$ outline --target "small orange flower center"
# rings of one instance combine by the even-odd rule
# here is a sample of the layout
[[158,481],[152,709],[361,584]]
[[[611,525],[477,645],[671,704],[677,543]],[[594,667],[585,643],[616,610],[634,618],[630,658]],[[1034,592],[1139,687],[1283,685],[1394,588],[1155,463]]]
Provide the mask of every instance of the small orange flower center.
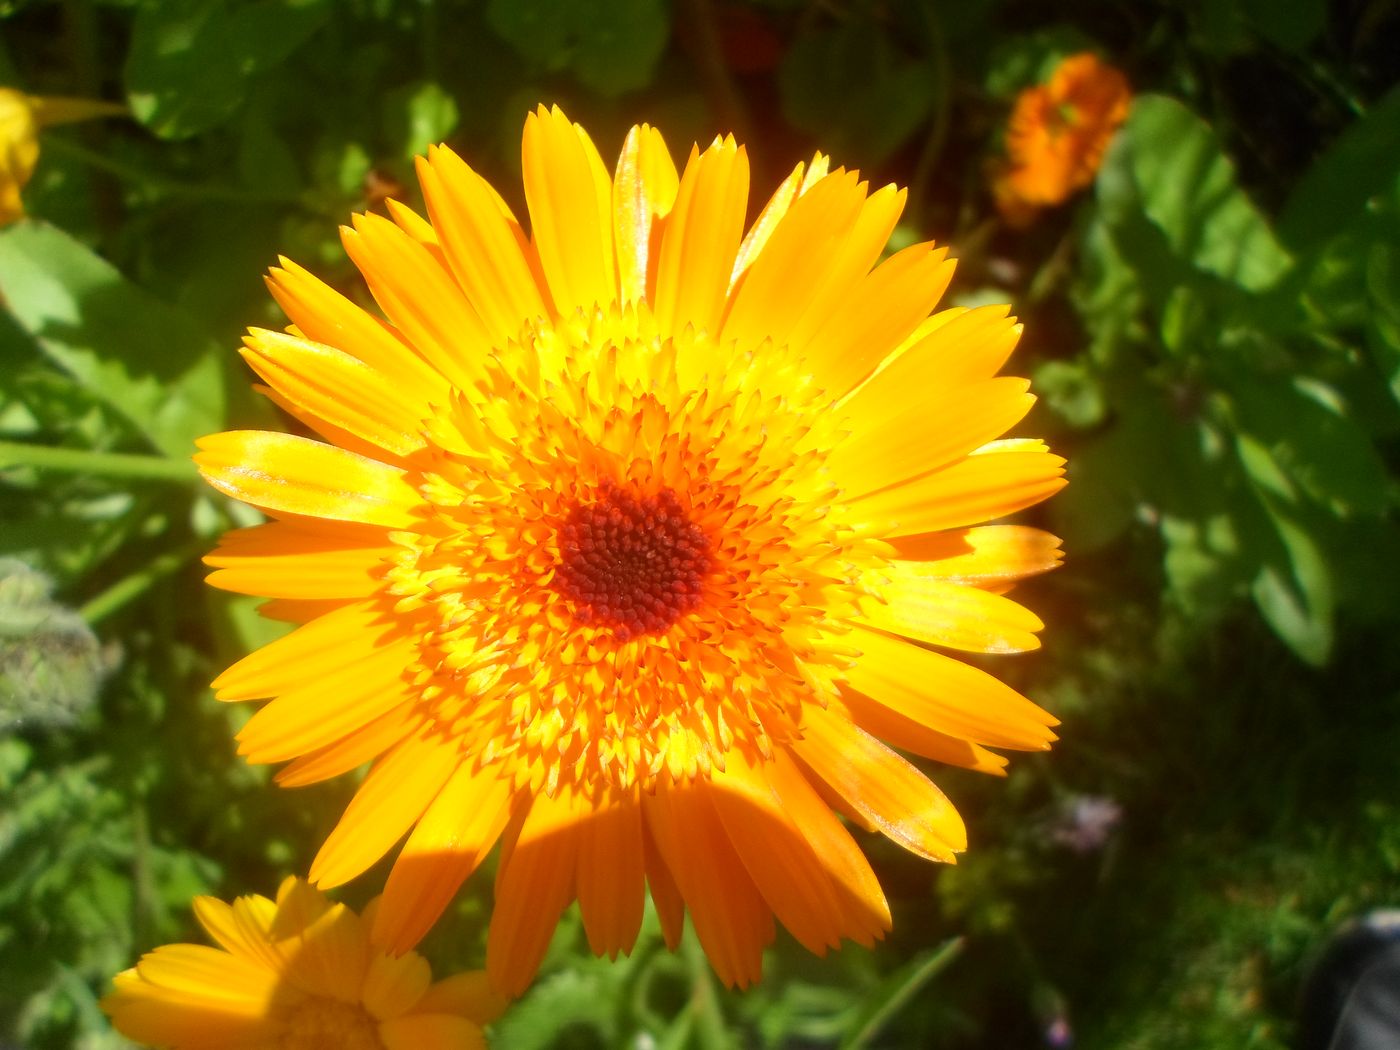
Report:
[[649,497],[638,497],[609,484],[596,502],[573,507],[560,531],[560,560],[554,580],[555,589],[573,603],[577,621],[610,628],[613,635],[624,641],[637,635],[661,633],[701,602],[703,581],[713,567],[710,543],[703,530],[689,518],[675,494],[668,489]]
[[283,1021],[276,1045],[277,1050],[324,1050],[333,1046],[339,1050],[384,1050],[377,1023],[361,1006],[325,998],[314,997],[297,1006]]

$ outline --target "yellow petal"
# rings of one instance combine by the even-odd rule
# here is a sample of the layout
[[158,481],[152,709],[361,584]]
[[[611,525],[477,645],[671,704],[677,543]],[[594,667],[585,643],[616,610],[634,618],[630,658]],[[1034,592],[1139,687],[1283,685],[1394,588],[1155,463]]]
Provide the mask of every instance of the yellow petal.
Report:
[[878,391],[886,400],[874,401],[864,395],[847,405],[853,416],[852,433],[827,456],[827,464],[851,499],[910,482],[956,462],[996,438],[1020,421],[1034,404],[1027,380],[1004,376],[968,385],[934,388],[925,393]]
[[522,148],[522,171],[533,236],[554,303],[561,314],[612,304],[617,298],[617,264],[613,244],[612,183],[591,140],[580,126],[571,124],[560,109],[541,106],[526,120]]
[[692,158],[685,171],[662,240],[653,308],[662,337],[679,334],[689,325],[701,331],[717,333],[737,250],[743,233],[749,181],[748,157],[730,136]]
[[470,303],[482,319],[495,347],[519,336],[527,321],[548,315],[550,310],[528,262],[528,245],[522,229],[503,206],[493,188],[447,147],[432,147],[426,157],[415,161],[432,222],[455,277]]
[[329,445],[296,436],[262,431],[232,431],[204,437],[197,442],[201,451],[193,458],[209,484],[227,495],[266,510],[400,528],[416,524],[423,499],[406,480],[404,470]]
[[509,1001],[490,985],[488,975],[483,971],[470,971],[449,976],[433,984],[415,1006],[415,1012],[456,1014],[486,1025],[505,1013]]
[[205,556],[204,562],[216,570],[206,578],[211,585],[239,593],[296,599],[339,598],[365,598],[379,589],[385,562],[397,549],[386,544],[383,531],[344,528],[308,529],[301,522],[275,521],[226,533],[220,540],[218,549]]
[[966,848],[966,831],[960,816],[938,788],[907,761],[838,714],[812,706],[804,715],[802,738],[791,745],[791,749],[807,768],[843,798],[879,831],[903,847],[928,859],[952,862],[954,854]]
[[375,603],[360,602],[337,609],[260,648],[227,669],[213,683],[217,700],[234,701],[272,697],[323,677],[346,663],[348,652],[372,650],[396,635],[398,627],[392,620],[385,618]]
[[370,963],[364,981],[361,996],[363,1006],[370,1015],[379,1020],[394,1018],[412,1011],[419,1012],[418,1005],[431,984],[431,969],[426,959],[414,952],[408,952],[395,958],[377,951],[371,954]]
[[[872,942],[891,928],[891,918],[886,898],[868,861],[840,821],[787,750],[778,748],[766,769],[766,775],[783,809],[806,838],[825,869],[845,916],[845,928],[865,931]],[[869,943],[860,937],[856,937],[862,943]]]
[[365,924],[360,916],[343,904],[332,904],[285,947],[289,962],[283,974],[289,983],[311,995],[357,1004],[369,965],[370,951]]
[[873,700],[935,730],[989,746],[1023,750],[1045,750],[1056,736],[1049,728],[1057,720],[993,676],[960,661],[901,639],[856,626],[846,639],[862,653],[846,673],[846,684]]
[[851,690],[845,690],[842,698],[850,720],[871,735],[899,749],[944,763],[996,776],[1005,776],[1006,758],[965,739],[939,732]]
[[399,742],[421,723],[421,717],[415,713],[410,703],[398,705],[336,741],[301,756],[277,772],[273,781],[282,787],[293,788],[318,783],[354,769],[374,759]]
[[418,694],[403,675],[417,655],[416,645],[401,638],[364,655],[348,658],[341,654],[341,665],[321,678],[308,680],[262,707],[238,732],[239,753],[258,764],[283,761],[320,749],[348,735],[397,706],[411,704]]
[[852,500],[849,505],[852,515],[870,531],[890,536],[902,536],[960,527],[1007,515],[1046,499],[1064,486],[1064,459],[1042,450],[1011,450],[972,455],[941,470]]
[[623,145],[613,183],[613,223],[622,303],[638,302],[648,298],[648,289],[653,287],[657,261],[655,248],[659,246],[660,219],[669,214],[675,201],[679,183],[677,172],[660,132],[644,123],[630,130]]
[[1045,626],[1038,617],[1012,600],[967,585],[949,582],[930,570],[930,563],[893,561],[881,567],[880,578],[867,580],[875,596],[863,600],[860,620],[875,627],[929,643],[967,651],[1005,653],[1024,652],[1039,648],[1040,643],[1034,634]]
[[425,246],[386,219],[370,214],[354,215],[354,231],[342,228],[342,241],[388,319],[405,335],[416,352],[459,389],[470,389],[482,374],[481,365],[493,344],[485,325],[447,269]]
[[1025,526],[985,526],[899,538],[889,542],[898,557],[926,562],[925,572],[952,582],[987,587],[1002,587],[1027,577],[1049,571],[1059,566],[1063,558],[1059,539],[1048,532]]
[[487,1044],[480,1027],[471,1021],[451,1014],[421,1013],[396,1018],[379,1024],[379,1034],[386,1050],[486,1050]]
[[[804,353],[816,376],[829,391],[841,395],[872,372],[923,320],[945,291],[955,268],[944,247],[935,250],[930,243],[913,245],[897,253],[866,275],[825,319],[805,344]],[[909,389],[905,389],[896,404],[909,399]]]
[[281,266],[270,269],[267,281],[269,289],[302,337],[310,341],[334,347],[356,358],[382,374],[394,376],[396,384],[406,396],[420,404],[443,404],[447,387],[446,379],[409,348],[387,324],[371,315],[288,259],[280,258]]
[[855,173],[834,173],[799,198],[782,218],[762,251],[735,285],[729,311],[723,326],[723,338],[736,340],[740,347],[758,347],[767,339],[780,346],[788,343],[794,329],[819,296],[832,294],[827,286],[834,260],[859,220],[865,203],[865,186]]

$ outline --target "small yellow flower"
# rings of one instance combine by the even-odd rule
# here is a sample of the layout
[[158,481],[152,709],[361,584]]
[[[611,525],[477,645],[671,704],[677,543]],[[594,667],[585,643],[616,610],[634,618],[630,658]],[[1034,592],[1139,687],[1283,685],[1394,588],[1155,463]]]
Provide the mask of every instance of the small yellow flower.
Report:
[[362,917],[342,904],[333,904],[303,880],[289,877],[281,886],[275,903],[262,896],[243,896],[230,905],[206,896],[195,900],[196,917],[221,948],[190,944],[165,945],[143,956],[136,967],[118,974],[102,1006],[122,1035],[149,1046],[179,1050],[469,1050],[487,1046],[481,1027],[499,1015],[505,1004],[480,971],[455,975],[432,984],[428,962],[412,951],[393,958],[378,947],[370,936],[378,901],[370,903]]
[[1007,157],[993,184],[993,194],[1000,211],[1011,225],[1026,226],[1041,208],[1058,204],[1093,181],[1112,136],[1127,118],[1132,96],[1124,74],[1087,52],[1068,56],[1057,66],[1048,84],[1029,87],[1019,95],[1009,122],[1006,139]]
[[1032,405],[1025,379],[996,376],[1020,335],[1005,306],[932,311],[953,273],[946,249],[919,243],[878,262],[906,196],[818,160],[785,179],[748,231],[749,159],[731,136],[694,150],[680,173],[654,128],[633,127],[612,175],[583,129],[543,106],[525,124],[523,163],[529,234],[491,187],[450,149],[436,148],[418,165],[430,219],[390,201],[390,217],[358,215],[343,240],[384,314],[377,318],[287,260],[268,281],[293,327],[249,334],[245,355],[277,402],[326,440],[249,430],[205,437],[197,463],[217,490],[270,512],[273,522],[233,532],[210,558],[213,585],[275,599],[266,611],[302,626],[228,669],[214,685],[221,700],[271,699],[240,732],[241,751],[253,762],[293,761],[277,777],[285,786],[312,783],[376,762],[310,870],[318,885],[335,886],[363,872],[407,835],[386,887],[377,927],[391,946],[413,945],[499,839],[502,843],[486,969],[512,995],[529,985],[562,911],[577,898],[591,948],[612,957],[635,944],[648,887],[672,947],[687,911],[716,971],[731,985],[756,981],[777,918],[810,950],[878,939],[891,923],[884,893],[838,813],[924,857],[948,861],[966,845],[961,818],[936,786],[888,745],[993,774],[1007,761],[988,748],[1047,749],[1055,719],[989,674],[940,651],[1015,652],[1036,648],[1041,621],[1003,592],[1058,563],[1058,540],[1031,528],[981,524],[1039,502],[1061,487],[1063,461],[1035,439],[999,440]]
[[11,223],[25,215],[20,194],[32,174],[39,156],[38,132],[41,127],[108,116],[124,115],[127,109],[117,104],[83,99],[30,96],[11,88],[0,88],[0,226]]

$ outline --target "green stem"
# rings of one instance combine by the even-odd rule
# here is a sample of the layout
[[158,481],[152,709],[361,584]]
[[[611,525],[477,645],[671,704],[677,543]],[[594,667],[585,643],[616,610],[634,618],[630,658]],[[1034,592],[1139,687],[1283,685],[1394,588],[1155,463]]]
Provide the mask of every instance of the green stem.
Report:
[[132,478],[187,483],[194,482],[198,476],[192,461],[151,455],[103,452],[59,447],[20,442],[0,441],[0,469],[27,466],[42,470],[120,478]]
[[725,1022],[707,958],[696,937],[687,935],[682,942],[682,949],[691,977],[691,997],[689,1007],[691,1015],[696,1021],[698,1041],[703,1050],[722,1050],[730,1045]]
[[160,579],[175,572],[195,558],[206,545],[202,543],[198,546],[189,546],[157,556],[136,572],[123,578],[82,605],[77,612],[90,625],[96,624],[142,594]]
[[204,199],[304,207],[310,207],[300,196],[274,193],[234,186],[186,183],[165,178],[81,145],[58,134],[45,137],[44,147],[128,181],[135,182],[165,193]]

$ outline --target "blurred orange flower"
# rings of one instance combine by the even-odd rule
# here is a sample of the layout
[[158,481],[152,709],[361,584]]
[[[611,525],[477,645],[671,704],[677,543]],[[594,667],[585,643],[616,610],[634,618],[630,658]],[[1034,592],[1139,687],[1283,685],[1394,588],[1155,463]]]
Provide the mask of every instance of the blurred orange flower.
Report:
[[1058,204],[1093,180],[1110,139],[1127,117],[1132,95],[1124,74],[1087,51],[1067,57],[1058,65],[1047,84],[1030,87],[1019,94],[1006,131],[1006,161],[1001,165],[993,185],[994,199],[1004,218],[1014,226],[1026,226],[1042,207]]
[[77,98],[47,98],[27,95],[11,88],[0,88],[0,227],[23,217],[24,212],[20,192],[32,174],[39,156],[38,131],[42,126],[125,114],[127,109],[117,104]]

